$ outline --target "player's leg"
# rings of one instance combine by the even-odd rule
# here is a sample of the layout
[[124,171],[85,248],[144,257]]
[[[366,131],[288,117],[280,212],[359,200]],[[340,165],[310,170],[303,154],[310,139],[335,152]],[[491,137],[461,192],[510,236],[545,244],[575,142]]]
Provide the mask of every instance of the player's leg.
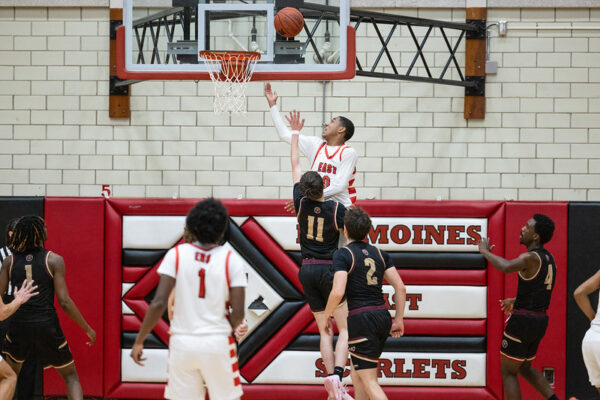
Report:
[[169,348],[168,369],[167,384],[165,390],[164,397],[167,399],[181,400],[186,399],[205,399],[206,393],[203,376],[199,369],[201,364],[200,363],[199,351],[202,350],[197,342],[197,338],[187,337],[188,340],[184,340],[180,335],[172,335],[170,338]]
[[[236,345],[235,340],[230,336],[211,336],[202,338],[196,344],[199,350],[197,357],[202,377],[206,383],[208,394],[210,399],[234,400],[241,398],[243,393],[238,364]],[[205,397],[193,397],[202,399]]]
[[333,341],[333,332],[331,332],[327,329],[328,319],[324,315],[324,311],[318,312],[313,312],[318,328],[320,336],[320,350],[322,358],[328,374],[332,374],[334,370],[334,366],[335,362],[334,358]]
[[17,380],[17,375],[9,365],[9,364],[0,357],[0,400],[12,400]]
[[527,380],[541,395],[546,399],[550,398],[554,393],[550,387],[548,382],[544,376],[536,369],[532,367],[530,359],[522,363],[519,369],[519,372],[523,378]]
[[70,362],[70,363],[64,366],[60,366],[56,367],[57,372],[58,372],[65,382],[66,386],[67,396],[69,400],[82,400],[83,398],[82,390],[78,375],[75,366],[74,362]]
[[501,371],[503,382],[504,392],[506,400],[521,400],[520,386],[518,379],[518,375],[521,365],[523,361],[514,360],[509,358],[505,356],[501,356]]
[[369,400],[369,396],[364,384],[361,378],[354,367],[354,363],[351,361],[351,377],[352,383],[354,390],[354,400]]
[[377,373],[377,368],[360,369],[356,371],[361,380],[367,393],[370,400],[386,400],[388,399],[378,382]]
[[333,314],[338,330],[338,337],[335,349],[335,366],[340,367],[344,370],[348,359],[348,324],[347,326],[348,309],[347,302],[345,301],[337,307]]

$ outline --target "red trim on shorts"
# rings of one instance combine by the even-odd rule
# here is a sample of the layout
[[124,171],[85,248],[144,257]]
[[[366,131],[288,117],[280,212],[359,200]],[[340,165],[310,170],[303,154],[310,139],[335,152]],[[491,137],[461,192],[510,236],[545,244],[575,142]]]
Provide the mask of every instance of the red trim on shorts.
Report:
[[176,246],[175,248],[176,256],[176,262],[175,266],[176,270],[176,274],[177,276],[179,265],[179,254],[178,247],[180,246]]
[[371,306],[367,306],[359,307],[348,311],[348,316],[354,315],[365,312],[369,311],[382,310],[387,310],[387,308],[385,304],[381,305]]
[[234,378],[234,386],[239,386],[241,385],[241,381],[239,377],[235,377],[237,378]]
[[348,187],[348,193],[351,194],[356,194],[356,190],[355,188],[351,186],[352,187]]
[[326,142],[322,142],[321,146],[318,149],[314,157],[313,161],[311,165],[311,170],[312,170],[316,161],[316,159],[321,150],[326,144]]
[[228,336],[229,343],[230,345],[235,343],[235,339],[231,336]]
[[[232,364],[232,371],[235,372],[239,371],[239,366],[237,361]],[[232,357],[235,357],[235,353],[234,356]]]
[[540,317],[547,316],[546,311],[536,311],[524,309],[516,309],[512,311],[512,314],[517,315],[531,316]]
[[354,197],[350,197],[350,200],[353,206],[355,204],[357,199],[356,196],[352,196]]
[[226,257],[226,263],[225,268],[227,285],[229,289],[231,287],[230,285],[229,266],[229,261],[231,253],[231,251],[229,251]]

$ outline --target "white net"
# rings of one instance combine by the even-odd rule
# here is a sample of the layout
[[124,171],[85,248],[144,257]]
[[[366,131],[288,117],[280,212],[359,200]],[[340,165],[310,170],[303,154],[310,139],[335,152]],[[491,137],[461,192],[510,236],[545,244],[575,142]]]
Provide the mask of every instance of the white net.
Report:
[[214,86],[215,95],[214,104],[214,112],[219,115],[226,112],[235,113],[246,113],[246,87],[252,76],[257,62],[260,58],[260,53],[256,52],[207,51],[201,51],[200,56],[204,60]]

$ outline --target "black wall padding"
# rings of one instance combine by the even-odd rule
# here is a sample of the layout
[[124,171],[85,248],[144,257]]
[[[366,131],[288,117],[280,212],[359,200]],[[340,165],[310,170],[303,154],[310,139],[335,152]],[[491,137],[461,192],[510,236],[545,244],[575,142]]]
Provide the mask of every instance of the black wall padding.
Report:
[[[391,257],[394,264],[397,268],[401,268],[438,269],[487,269],[487,263],[485,259],[481,254],[477,253],[445,252],[387,252]],[[288,251],[287,254],[299,265],[301,265],[302,257],[300,251]]]
[[153,266],[157,264],[164,256],[167,253],[168,249],[154,250],[145,250],[123,249],[122,254],[122,262],[123,266]]
[[36,215],[44,217],[44,197],[0,197],[0,247],[5,246],[5,234],[6,226],[11,219],[27,215]]
[[232,246],[273,289],[282,297],[287,300],[301,301],[304,300],[303,296],[278,270],[247,238],[237,225],[231,221],[229,233],[229,242]]
[[302,302],[284,302],[241,343],[238,350],[238,359],[240,366],[243,366],[284,324],[306,303]]
[[[599,399],[598,392],[590,383],[581,352],[581,342],[590,325],[589,321],[576,304],[572,295],[576,288],[595,273],[600,267],[600,203],[579,203],[573,202],[569,204],[568,227],[568,257],[567,280],[567,319],[566,354],[567,361],[566,370],[566,389],[567,397],[574,396],[580,400]],[[596,291],[590,298],[595,311],[598,303],[598,292]]]
[[[384,347],[384,351],[389,352],[421,352],[444,353],[486,353],[486,342],[485,337],[476,336],[474,337],[467,337],[407,336],[397,338],[388,337]],[[320,339],[319,335],[302,335],[293,341],[285,350],[308,351],[319,351],[319,345]]]
[[[147,337],[144,342],[144,349],[166,349],[169,347],[153,333],[151,332]],[[126,349],[132,348],[136,338],[137,332],[122,332],[122,348],[128,348]]]

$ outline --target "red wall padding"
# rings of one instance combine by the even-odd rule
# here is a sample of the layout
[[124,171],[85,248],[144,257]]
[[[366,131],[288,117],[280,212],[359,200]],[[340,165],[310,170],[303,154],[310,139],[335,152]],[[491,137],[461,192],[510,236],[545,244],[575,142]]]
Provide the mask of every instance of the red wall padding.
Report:
[[[533,362],[533,366],[540,370],[545,367],[555,368],[555,385],[553,389],[559,398],[565,398],[566,372],[566,323],[567,271],[568,202],[515,202],[506,204],[506,257],[511,259],[526,251],[525,247],[519,243],[521,229],[530,218],[536,213],[544,214],[552,218],[555,224],[555,231],[552,239],[545,246],[554,256],[557,269],[557,276],[548,313],[549,317],[549,323],[546,334],[540,344],[536,358]],[[518,279],[516,274],[505,275],[505,298],[515,297]],[[520,378],[520,386],[523,399],[543,399],[524,379]]]
[[[82,385],[84,396],[103,396],[102,370],[104,349],[103,343],[104,291],[104,198],[66,198],[48,197],[45,202],[45,216],[48,232],[46,247],[64,257],[66,268],[66,280],[70,295],[86,320],[97,333],[96,343],[91,348],[86,345],[88,338],[84,331],[64,313],[58,304],[55,304],[64,333],[68,341]],[[54,369],[49,369],[44,372],[44,395],[65,395],[65,384]]]

